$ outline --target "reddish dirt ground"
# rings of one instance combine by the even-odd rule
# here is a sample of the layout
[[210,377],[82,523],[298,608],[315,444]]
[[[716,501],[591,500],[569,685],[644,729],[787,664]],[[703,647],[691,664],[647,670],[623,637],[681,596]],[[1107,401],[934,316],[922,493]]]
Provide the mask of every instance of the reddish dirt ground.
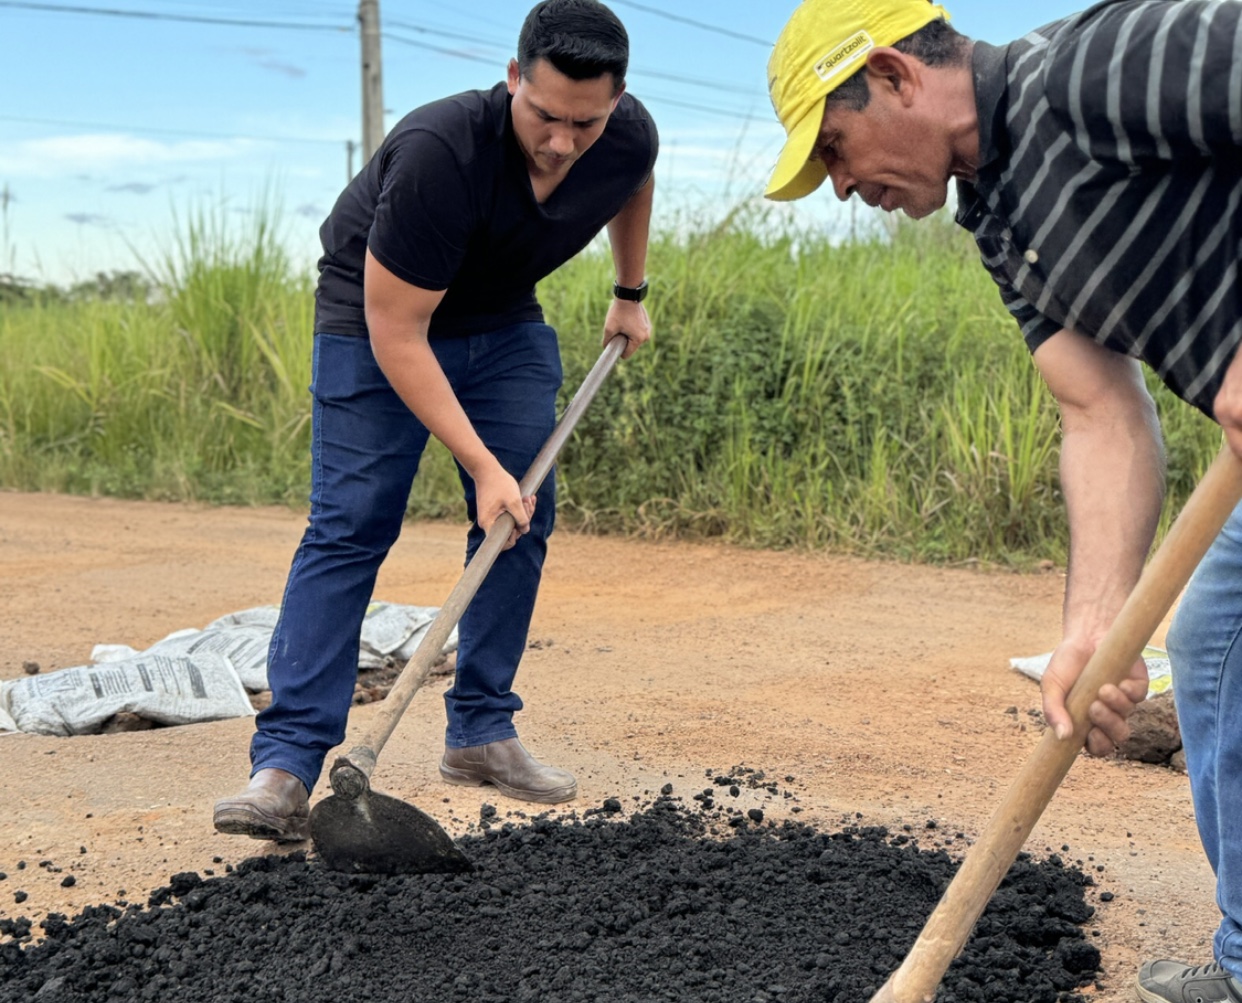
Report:
[[[562,532],[555,536],[518,688],[527,703],[518,727],[533,752],[579,773],[581,810],[610,797],[641,798],[670,780],[687,795],[703,786],[704,771],[744,765],[765,771],[795,793],[802,819],[836,829],[845,816],[898,829],[936,819],[940,832],[978,834],[1040,735],[1038,686],[1008,668],[1008,657],[1050,650],[1058,635],[1062,578],[865,562],[846,558],[589,537]],[[279,508],[226,509],[0,492],[0,679],[16,678],[29,660],[47,670],[86,663],[94,643],[145,646],[178,628],[197,627],[227,612],[278,601],[305,515]],[[210,824],[211,803],[245,785],[250,718],[152,731],[62,739],[23,735],[0,736],[0,872],[0,916],[72,913],[99,902],[139,901],[179,870],[216,871],[272,845],[215,834]],[[1104,956],[1103,1002],[1133,1000],[1132,973],[1152,954],[1207,962],[1216,921],[1212,877],[1197,840],[1186,778],[1163,767],[1082,758],[1074,768],[1026,846],[1039,857],[1052,850],[1093,870],[1098,913],[1089,925]],[[492,791],[446,787],[435,772],[443,736],[442,679],[430,680],[380,758],[375,787],[420,805],[457,834],[476,824],[483,802],[519,810]],[[438,606],[461,571],[462,526],[413,523],[381,570],[377,599]],[[356,708],[355,726],[375,709]]]

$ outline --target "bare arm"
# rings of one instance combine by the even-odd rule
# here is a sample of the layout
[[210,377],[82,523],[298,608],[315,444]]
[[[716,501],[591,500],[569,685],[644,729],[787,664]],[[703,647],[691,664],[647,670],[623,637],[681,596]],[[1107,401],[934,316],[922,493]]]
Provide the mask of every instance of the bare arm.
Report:
[[[1035,351],[1035,361],[1061,409],[1063,428],[1061,476],[1070,526],[1070,557],[1064,609],[1063,638],[1044,677],[1044,711],[1057,736],[1065,739],[1072,729],[1064,698],[1139,578],[1155,532],[1164,493],[1164,455],[1158,422],[1137,362],[1070,331],[1061,331]],[[1089,710],[1093,727],[1087,738],[1087,750],[1102,756],[1129,735],[1126,719],[1147,692],[1147,674],[1141,660],[1121,687],[1105,686]]]
[[1226,372],[1225,377],[1214,401],[1213,410],[1216,419],[1221,425],[1227,442],[1235,454],[1242,458],[1242,351],[1237,351]]
[[[608,225],[608,230],[617,280],[620,285],[633,288],[644,280],[654,189],[654,174],[644,186],[635,193]],[[628,358],[651,337],[651,322],[643,304],[614,299],[607,314],[604,331],[604,345],[620,332],[626,335],[628,344],[621,357]]]
[[436,438],[442,441],[475,482],[477,495],[477,522],[485,532],[503,511],[511,512],[517,525],[509,545],[528,530],[535,499],[522,500],[516,480],[501,465],[480,439],[458,401],[428,342],[431,316],[443,298],[445,292],[422,289],[399,279],[367,251],[364,275],[364,305],[372,349],[378,363],[400,398]]

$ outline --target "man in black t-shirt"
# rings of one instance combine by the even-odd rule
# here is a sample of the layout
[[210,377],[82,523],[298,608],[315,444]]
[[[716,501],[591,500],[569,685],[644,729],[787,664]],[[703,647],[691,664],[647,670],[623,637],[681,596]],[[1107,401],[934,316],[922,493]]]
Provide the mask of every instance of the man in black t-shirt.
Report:
[[517,481],[552,430],[562,373],[555,331],[544,323],[534,286],[607,227],[616,271],[614,297],[604,324],[604,341],[624,333],[626,359],[650,337],[650,323],[642,303],[657,134],[647,110],[624,91],[629,42],[620,20],[597,0],[543,0],[527,16],[506,81],[491,90],[463,93],[419,108],[400,121],[324,222],[315,321],[311,506],[308,527],[294,559],[267,663],[273,702],[257,718],[250,786],[215,805],[214,826],[222,832],[286,841],[308,838],[308,799],[328,750],[342,741],[356,675],[359,634],[380,565],[399,533],[413,477],[429,435],[438,437],[457,459],[470,520],[467,560],[503,511],[512,514],[517,527],[460,622],[456,680],[446,695],[448,725],[440,775],[450,783],[494,786],[511,797],[551,804],[577,796],[573,774],[534,760],[517,738],[511,715],[523,705],[511,687],[525,643],[555,509],[555,480],[550,475],[535,496],[522,498]]

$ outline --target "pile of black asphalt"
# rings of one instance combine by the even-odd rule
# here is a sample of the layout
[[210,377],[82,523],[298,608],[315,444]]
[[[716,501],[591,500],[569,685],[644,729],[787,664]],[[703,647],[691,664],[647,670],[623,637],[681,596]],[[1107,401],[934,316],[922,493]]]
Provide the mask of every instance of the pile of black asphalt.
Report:
[[[304,853],[250,858],[220,878],[178,873],[144,905],[97,905],[72,918],[52,913],[35,926],[27,919],[0,919],[0,1002],[9,1003],[115,1003],[120,1000],[171,1003],[658,1003],[865,1003],[901,962],[953,874],[966,840],[929,821],[902,833],[849,824],[830,832],[731,800],[750,777],[718,774],[710,787],[682,800],[669,787],[626,812],[615,798],[579,814],[502,818],[486,804],[478,827],[458,842],[475,867],[467,874],[384,876],[337,874]],[[938,1003],[1077,1003],[1099,974],[1100,955],[1082,929],[1094,910],[1085,897],[1093,878],[1054,855],[1038,861],[1024,855],[1010,872],[941,987]]]

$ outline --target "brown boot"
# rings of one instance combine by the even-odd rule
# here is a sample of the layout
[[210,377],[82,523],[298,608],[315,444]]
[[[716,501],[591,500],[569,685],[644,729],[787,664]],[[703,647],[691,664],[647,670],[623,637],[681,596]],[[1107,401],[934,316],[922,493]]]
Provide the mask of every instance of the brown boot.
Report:
[[493,785],[503,794],[519,800],[552,804],[570,800],[577,796],[576,778],[568,771],[540,763],[532,757],[516,737],[478,746],[463,748],[446,748],[440,767],[440,775],[446,782],[467,786]]
[[299,778],[281,769],[267,768],[256,771],[244,793],[215,802],[213,820],[215,829],[222,833],[248,836],[258,839],[292,842],[307,840],[310,836],[308,796],[305,786]]

